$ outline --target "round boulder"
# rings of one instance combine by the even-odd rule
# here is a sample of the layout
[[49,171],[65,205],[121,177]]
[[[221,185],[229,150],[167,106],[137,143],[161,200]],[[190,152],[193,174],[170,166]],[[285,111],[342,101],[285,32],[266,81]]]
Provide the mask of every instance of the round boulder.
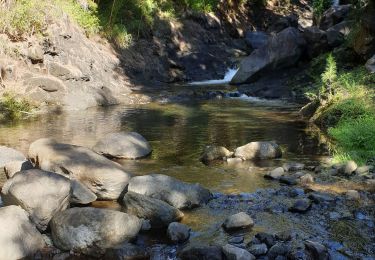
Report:
[[171,241],[177,243],[184,242],[189,239],[191,229],[187,226],[183,224],[177,222],[173,222],[169,224],[167,231],[167,235]]
[[224,228],[229,231],[231,230],[235,230],[240,229],[252,227],[254,226],[254,222],[252,218],[247,214],[245,212],[241,212],[236,214],[235,214],[228,217],[223,224]]
[[231,152],[227,149],[225,147],[219,146],[206,146],[200,160],[205,163],[216,160],[223,160],[223,158],[231,157],[233,154],[233,152]]
[[244,160],[261,159],[271,159],[278,158],[282,156],[282,152],[280,146],[273,142],[252,142],[240,147],[238,147],[235,151],[234,156],[240,158]]
[[51,221],[51,231],[54,244],[61,250],[72,250],[75,252],[93,256],[99,256],[105,253],[106,249],[112,248],[120,244],[136,237],[141,228],[142,222],[137,217],[121,212],[112,210],[93,208],[88,207],[86,208],[72,208],[54,216]]
[[93,148],[94,151],[105,156],[112,158],[132,159],[136,159],[144,157],[150,154],[152,150],[150,145],[146,139],[141,135],[135,132],[125,133],[121,132],[119,133],[113,133],[109,134],[101,139],[97,143]]

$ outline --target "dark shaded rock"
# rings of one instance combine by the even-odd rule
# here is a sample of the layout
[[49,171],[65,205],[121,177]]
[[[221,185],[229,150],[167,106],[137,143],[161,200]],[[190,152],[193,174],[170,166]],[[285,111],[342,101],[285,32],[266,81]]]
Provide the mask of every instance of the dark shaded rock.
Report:
[[191,229],[187,226],[183,224],[176,222],[174,222],[169,224],[167,231],[168,238],[173,242],[178,243],[184,242],[189,239],[190,235],[190,231]]
[[316,101],[313,101],[307,104],[303,107],[301,108],[299,112],[302,116],[303,117],[309,119],[313,116],[319,107],[320,106],[320,102]]
[[265,46],[270,36],[266,33],[261,31],[248,31],[250,32],[246,32],[245,37],[246,42],[251,48],[256,49],[263,48],[261,47]]
[[171,206],[167,203],[163,201],[149,197],[144,195],[129,191],[125,195],[121,202],[123,206],[123,211],[129,214],[134,215],[140,218],[149,220],[152,228],[158,228],[167,227],[170,223],[181,220],[183,216],[183,213],[177,209]]
[[252,228],[250,227],[254,226],[254,222],[250,216],[244,212],[240,212],[240,213],[235,214],[228,217],[223,224],[224,228],[227,230],[233,230],[247,228]]
[[261,244],[255,244],[249,247],[249,252],[255,256],[258,256],[267,254],[268,250],[267,245],[263,243]]
[[275,234],[275,238],[278,240],[285,241],[289,241],[293,239],[294,235],[295,235],[293,231],[289,230],[281,232],[279,232]]
[[121,132],[119,133],[112,133],[107,135],[100,139],[97,143],[93,148],[94,151],[98,153],[112,158],[131,159],[136,159],[144,157],[150,154],[152,150],[150,145],[144,137],[139,134],[135,132],[125,133]]
[[[317,27],[316,26],[312,26],[312,27],[305,28],[303,35],[307,43],[307,53],[310,58],[312,58],[318,55],[327,51],[329,46],[328,45],[327,35],[325,31],[321,30]],[[309,114],[311,114],[309,112],[315,109],[314,113],[315,112],[317,108],[316,106],[317,102],[313,102],[306,105],[309,107],[304,107],[303,110]],[[308,105],[311,104],[311,107]]]
[[228,240],[229,245],[230,244],[240,244],[244,242],[244,236],[236,236],[231,238]]
[[270,259],[277,259],[277,257],[281,256],[285,256],[289,253],[291,249],[289,245],[284,243],[277,243],[271,247],[268,252],[267,255],[269,258]]
[[314,202],[317,203],[333,202],[336,199],[333,196],[327,193],[313,192],[311,193],[310,193],[308,197]]
[[229,244],[228,244],[222,247],[222,249],[224,254],[228,260],[255,260],[255,257],[250,253],[246,250]]
[[327,30],[331,27],[341,22],[347,17],[349,13],[352,8],[352,5],[340,5],[338,6],[333,6],[326,11],[324,13],[320,21],[320,23],[319,28],[323,30]]
[[5,207],[0,207],[0,258],[5,260],[12,259],[22,259],[29,256],[33,256],[38,251],[45,247],[45,243],[42,236],[31,221],[29,219],[27,212],[18,206],[9,206]]
[[33,142],[30,146],[28,155],[32,162],[38,167],[44,170],[58,173],[64,175],[68,175],[71,179],[79,181],[86,186],[100,199],[105,199],[110,200],[117,199],[124,190],[132,176],[125,172],[123,168],[118,164],[102,156],[87,148],[63,143],[59,143],[52,139],[44,138]]
[[204,188],[198,184],[189,184],[178,180],[172,177],[164,175],[158,174],[152,174],[150,175],[133,177],[130,181],[128,188],[128,190],[154,198],[162,200],[179,209],[184,209],[197,207],[203,204],[208,202],[212,197],[210,191]]
[[292,27],[297,28],[298,26],[298,17],[294,15],[290,15],[288,16],[283,16],[279,17],[276,21],[274,21],[268,29],[267,31],[270,32],[277,33],[289,27]]
[[219,246],[194,246],[192,247],[188,247],[181,251],[178,255],[181,260],[223,260],[224,258],[223,254],[222,253],[222,248]]
[[210,161],[217,160],[223,160],[223,158],[231,157],[233,154],[233,152],[231,152],[227,149],[225,147],[219,146],[208,146],[206,147],[205,147],[204,151],[200,159],[201,161],[206,163]]
[[72,208],[54,216],[51,221],[51,229],[53,241],[55,245],[62,250],[73,250],[76,252],[93,256],[99,256],[105,253],[106,249],[114,247],[122,243],[130,240],[136,237],[141,228],[142,222],[135,216],[130,215],[117,211],[104,209],[92,208]]
[[297,179],[291,176],[282,176],[279,178],[279,182],[284,184],[291,185],[296,185],[297,183]]
[[5,205],[19,205],[30,214],[30,217],[40,231],[45,231],[51,218],[57,213],[66,209],[69,205],[70,185],[70,180],[56,173],[43,171],[38,169],[33,169],[31,170],[21,171],[16,174],[4,184],[1,193]]
[[284,170],[288,172],[288,171],[292,172],[290,171],[300,171],[304,169],[305,165],[306,164],[295,162],[287,162],[289,163],[284,163],[282,167],[284,168]]
[[304,213],[310,209],[312,204],[310,200],[308,199],[300,199],[296,201],[295,202],[289,209],[289,211],[294,212],[300,213]]
[[252,142],[243,146],[236,148],[234,155],[236,157],[244,159],[242,160],[261,159],[271,159],[278,158],[282,156],[282,152],[280,146],[278,145],[274,142]]
[[321,244],[320,243],[307,240],[306,242],[305,240],[305,246],[307,251],[312,259],[323,260],[327,260],[329,259],[329,255],[326,247]]
[[261,243],[265,243],[268,247],[271,247],[276,244],[275,239],[273,235],[268,233],[260,232],[261,233],[257,233],[255,236]]
[[105,254],[104,257],[105,260],[145,260],[150,259],[150,257],[149,253],[145,249],[135,245],[128,243],[124,243],[110,249],[107,249]]
[[14,174],[20,171],[28,170],[33,169],[33,166],[30,161],[26,160],[22,160],[24,161],[14,161],[6,163],[4,167],[4,171],[8,179],[14,176]]

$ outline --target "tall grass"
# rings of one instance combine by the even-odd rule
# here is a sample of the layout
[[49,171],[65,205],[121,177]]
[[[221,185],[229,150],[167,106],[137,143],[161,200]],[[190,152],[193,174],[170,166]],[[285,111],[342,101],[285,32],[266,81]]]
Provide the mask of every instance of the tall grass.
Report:
[[21,98],[17,99],[13,94],[9,93],[5,93],[0,99],[0,120],[12,120],[19,119],[25,116],[30,114],[30,112],[32,109],[32,105],[24,99]]

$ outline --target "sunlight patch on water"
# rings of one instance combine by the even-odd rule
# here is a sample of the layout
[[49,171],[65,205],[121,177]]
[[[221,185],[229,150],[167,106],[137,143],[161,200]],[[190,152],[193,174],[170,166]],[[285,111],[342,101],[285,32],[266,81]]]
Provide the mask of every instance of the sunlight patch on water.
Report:
[[237,73],[238,69],[228,69],[223,79],[218,80],[214,80],[198,81],[189,83],[188,85],[214,85],[225,84],[230,83],[230,82],[236,73]]

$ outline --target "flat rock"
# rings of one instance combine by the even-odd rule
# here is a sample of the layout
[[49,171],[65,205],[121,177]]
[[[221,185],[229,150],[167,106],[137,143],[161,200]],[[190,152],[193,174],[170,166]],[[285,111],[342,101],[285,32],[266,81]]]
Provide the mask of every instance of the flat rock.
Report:
[[14,161],[6,163],[4,167],[4,171],[8,179],[14,176],[14,174],[20,171],[28,170],[33,168],[33,166],[30,161],[26,160]]
[[120,195],[128,184],[131,177],[120,165],[102,156],[87,148],[68,144],[60,143],[48,138],[44,138],[33,142],[30,146],[28,155],[34,165],[44,170],[58,173],[64,175],[68,175],[71,179],[79,181],[87,187],[100,199],[104,199],[111,200],[118,199]]
[[163,201],[140,194],[133,192],[129,191],[124,197],[121,202],[123,206],[123,211],[129,214],[134,215],[140,218],[149,220],[152,228],[158,228],[167,227],[170,223],[181,220],[184,214],[182,212]]
[[255,256],[246,250],[229,244],[228,244],[222,247],[222,249],[224,254],[228,260],[255,260]]
[[169,224],[167,231],[167,235],[169,239],[173,242],[178,243],[184,242],[189,239],[190,235],[190,231],[191,229],[186,225],[177,222],[173,222]]
[[252,142],[240,147],[238,147],[235,151],[234,156],[240,158],[244,160],[259,159],[271,159],[278,158],[282,156],[282,152],[281,149],[276,143],[272,142]]
[[312,202],[308,199],[297,199],[294,204],[289,208],[289,211],[293,212],[302,213],[306,212],[311,208]]
[[222,253],[222,248],[219,246],[207,246],[204,245],[200,246],[194,246],[183,249],[178,255],[178,257],[182,260],[195,260],[199,259],[212,260],[223,260],[224,258],[223,254]]
[[47,92],[51,92],[64,91],[66,90],[66,87],[62,81],[52,76],[37,76],[31,78],[27,80],[26,84],[33,87],[37,87]]
[[245,212],[241,212],[236,214],[235,214],[228,217],[223,224],[224,228],[227,230],[233,230],[247,228],[254,226],[254,222],[252,218],[247,214]]
[[111,210],[86,207],[87,208],[72,208],[54,216],[51,221],[51,230],[53,241],[55,246],[62,250],[72,250],[75,252],[97,257],[103,255],[108,248],[113,248],[120,244],[128,241],[136,237],[141,228],[142,223],[140,219],[136,217],[122,212]]
[[308,198],[315,202],[316,203],[320,203],[331,202],[335,201],[335,199],[331,194],[318,192],[313,192],[309,194]]
[[16,174],[4,184],[1,194],[5,205],[19,205],[30,214],[30,217],[40,231],[45,231],[51,218],[57,213],[65,209],[69,206],[70,180],[58,174],[37,169],[33,169],[31,170],[21,171]]
[[0,146],[0,167],[2,168],[8,163],[15,161],[25,161],[26,159],[25,155],[24,155],[20,152],[14,149],[4,146]]
[[191,184],[180,181],[172,177],[164,175],[158,174],[150,174],[152,175],[138,176],[134,177],[129,181],[128,191],[130,191],[145,195],[150,197],[164,201],[173,206],[179,209],[188,209],[200,206],[208,202],[212,197],[211,192],[198,184]]
[[114,247],[107,250],[104,256],[104,260],[145,260],[150,258],[150,256],[148,252],[143,248],[136,245],[131,244],[131,243],[126,242],[124,243]]
[[97,200],[97,196],[88,188],[77,180],[72,180],[71,182],[70,201],[71,203],[76,204],[80,204],[85,205]]
[[0,258],[5,260],[12,259],[21,259],[29,256],[31,257],[38,251],[42,249],[45,245],[43,238],[34,225],[29,219],[27,212],[18,206],[8,206],[6,207],[1,207],[0,210]]
[[98,141],[96,145],[93,148],[93,150],[108,157],[116,158],[129,159],[136,159],[144,157],[150,154],[152,150],[150,145],[146,139],[141,135],[137,133],[133,132],[126,133],[122,132],[118,133],[112,133],[107,135]]
[[284,168],[284,170],[288,172],[289,171],[300,171],[304,169],[305,168],[305,164],[296,162],[287,162],[289,163],[284,163],[282,167]]

